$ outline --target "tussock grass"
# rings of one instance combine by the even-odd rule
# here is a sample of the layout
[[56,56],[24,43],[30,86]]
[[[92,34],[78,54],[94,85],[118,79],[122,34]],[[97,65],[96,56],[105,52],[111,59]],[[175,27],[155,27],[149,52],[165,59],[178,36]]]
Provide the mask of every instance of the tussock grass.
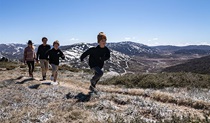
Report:
[[71,67],[65,64],[59,66],[59,70],[64,70],[74,72],[79,72],[79,69]]
[[[145,90],[141,89],[129,89],[125,92],[124,90],[118,89],[111,89],[107,90],[102,90],[102,91],[111,93],[115,93],[127,95],[137,96],[141,96],[146,98],[150,98],[156,101],[162,102],[165,103],[172,103],[181,106],[190,107],[195,109],[210,110],[210,103],[200,100],[196,100],[189,98],[178,98],[175,96],[168,93],[166,93],[158,91],[159,90],[149,93],[148,94]],[[118,101],[119,102],[118,100],[114,100],[114,101]]]
[[105,85],[119,85],[124,86],[128,88],[152,88],[159,89],[167,87],[180,87],[199,88],[210,88],[210,77],[209,75],[205,75],[192,73],[186,73],[182,72],[184,73],[166,73],[148,74],[132,74],[120,76],[117,76],[106,80],[102,82],[101,83]]
[[165,103],[172,103],[182,106],[191,107],[197,109],[199,109],[210,110],[210,103],[208,102],[203,101],[199,100],[194,100],[190,98],[184,99],[185,98],[178,99],[175,97],[169,94],[168,94],[161,92],[157,91],[153,93],[149,96],[153,99],[157,101],[159,101]]
[[59,66],[59,70],[69,71],[74,72],[81,72],[82,71],[87,73],[91,73],[92,71],[89,69],[81,69],[69,66],[70,65],[63,64]]
[[0,62],[0,68],[6,68],[6,70],[12,70],[18,67],[19,66],[18,63],[12,62]]
[[21,63],[20,68],[27,68],[27,65],[23,64],[22,65]]

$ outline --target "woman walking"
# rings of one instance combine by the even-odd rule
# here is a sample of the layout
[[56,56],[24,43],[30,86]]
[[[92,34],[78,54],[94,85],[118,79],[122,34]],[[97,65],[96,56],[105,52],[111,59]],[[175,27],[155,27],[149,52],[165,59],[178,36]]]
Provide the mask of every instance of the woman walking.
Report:
[[29,70],[29,76],[33,78],[34,66],[34,62],[36,58],[36,56],[35,49],[31,40],[28,41],[28,46],[25,48],[24,53],[24,63],[26,64],[27,63]]

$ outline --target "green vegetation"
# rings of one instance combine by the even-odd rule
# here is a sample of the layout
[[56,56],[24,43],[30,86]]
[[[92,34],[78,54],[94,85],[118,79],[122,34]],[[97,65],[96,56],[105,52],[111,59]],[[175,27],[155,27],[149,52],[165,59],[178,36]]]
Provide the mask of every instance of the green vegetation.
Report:
[[130,88],[155,88],[174,87],[179,87],[206,88],[210,88],[210,76],[201,74],[189,73],[179,72],[181,73],[166,73],[148,74],[128,74],[130,75],[117,76],[106,80],[100,83],[103,83],[101,84],[116,85],[121,85]]

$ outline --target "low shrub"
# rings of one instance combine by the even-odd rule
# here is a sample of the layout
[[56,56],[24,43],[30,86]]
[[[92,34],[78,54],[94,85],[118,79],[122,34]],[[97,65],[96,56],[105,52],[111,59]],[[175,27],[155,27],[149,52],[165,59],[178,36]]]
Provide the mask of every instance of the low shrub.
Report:
[[148,74],[132,74],[120,76],[116,76],[112,78],[105,80],[101,82],[102,84],[115,85],[121,85],[130,88],[154,88],[158,89],[168,87],[179,87],[206,88],[210,88],[210,76],[208,75],[199,74],[191,73],[187,73],[181,72],[183,73],[166,73]]

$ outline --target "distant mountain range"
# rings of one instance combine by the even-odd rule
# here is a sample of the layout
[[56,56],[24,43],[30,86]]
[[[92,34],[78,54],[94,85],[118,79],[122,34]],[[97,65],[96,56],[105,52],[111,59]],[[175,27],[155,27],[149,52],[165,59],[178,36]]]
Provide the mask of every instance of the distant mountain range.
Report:
[[[141,65],[147,67],[152,67],[145,61],[139,61],[137,57],[150,58],[156,58],[154,59],[163,58],[170,58],[176,56],[181,57],[179,56],[184,56],[189,57],[195,55],[197,55],[197,57],[205,56],[209,54],[210,54],[210,46],[204,45],[198,45],[200,46],[194,45],[181,47],[175,46],[158,46],[152,47],[142,44],[129,41],[125,41],[123,42],[111,43],[107,43],[107,47],[111,50],[111,58],[107,63],[105,66],[105,70],[112,71],[116,71],[120,73],[129,72],[126,70],[132,70],[128,68],[137,68],[134,66]],[[80,63],[79,58],[84,51],[91,47],[97,46],[97,44],[95,43],[79,43],[77,44],[63,46],[59,47],[64,51],[64,53],[66,56],[66,60],[63,60],[62,63],[72,65],[70,66],[77,67],[88,67],[87,62],[87,61],[84,63]],[[26,45],[22,44],[0,44],[0,57],[5,57],[14,60],[22,60],[23,56],[23,52]],[[157,64],[159,63],[155,63],[153,60],[153,64]],[[36,50],[38,45],[35,45]],[[166,64],[163,62],[161,62],[161,64]]]
[[108,47],[111,49],[112,49],[119,52],[123,53],[127,55],[131,55],[142,56],[142,55],[144,56],[154,54],[158,54],[158,50],[155,48],[150,47],[146,45],[138,43],[127,41],[123,42],[115,43],[108,43],[107,46]]
[[206,55],[210,54],[210,46],[206,45],[197,45],[181,46],[175,46],[168,45],[164,46],[156,46],[152,47],[155,48],[162,52],[174,54],[189,55],[195,54],[202,55]]
[[11,43],[13,44],[0,44],[0,54],[2,54],[2,56],[6,57],[13,60],[18,60],[23,58],[24,47],[25,49],[26,45],[22,44],[15,44]]

